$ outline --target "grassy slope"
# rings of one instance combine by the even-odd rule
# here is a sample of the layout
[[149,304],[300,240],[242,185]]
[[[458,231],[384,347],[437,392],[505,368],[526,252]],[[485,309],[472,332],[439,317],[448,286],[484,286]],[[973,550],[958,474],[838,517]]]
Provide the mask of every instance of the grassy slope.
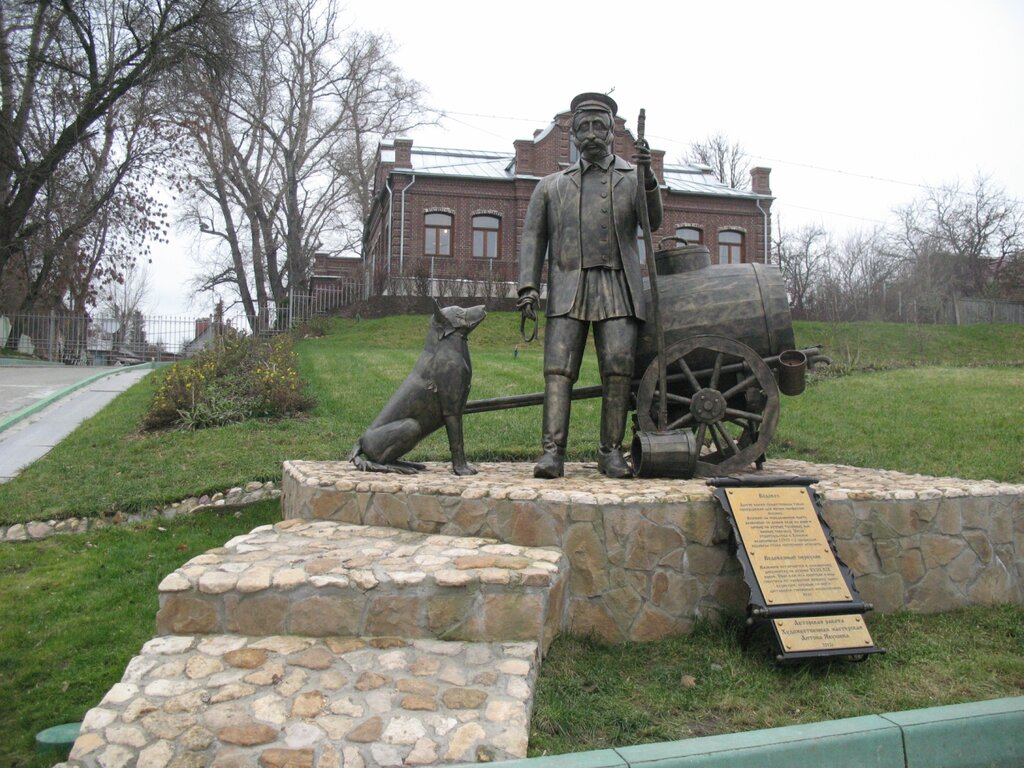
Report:
[[[302,371],[319,403],[310,414],[281,423],[253,422],[197,432],[139,433],[138,425],[156,387],[158,372],[123,395],[11,483],[0,486],[0,523],[98,514],[116,509],[134,510],[226,488],[248,480],[279,480],[281,462],[290,458],[339,459],[409,371],[422,347],[427,318],[415,316],[360,321],[335,320],[328,335],[298,344]],[[823,342],[838,360],[847,354],[862,367],[891,367],[896,361],[946,365],[1024,365],[1024,326],[976,326],[961,328],[883,324],[795,324],[800,344]],[[919,422],[904,418],[903,407],[918,400],[915,393],[886,408],[863,407],[854,420],[845,417],[850,400],[868,380],[861,376],[825,382],[798,399],[784,399],[779,439],[785,455],[854,462],[855,440],[869,444],[864,448],[869,464],[890,458],[873,453],[876,434],[892,433],[894,458],[910,462],[892,467],[949,474],[959,470],[962,463],[914,466],[919,450],[900,451],[898,436]],[[988,439],[990,421],[1011,424],[998,440],[1020,440],[1008,411],[1021,400],[1012,396],[1020,374],[1008,371],[930,374],[930,386],[950,393],[924,428],[928,451],[941,458],[952,446],[969,453],[980,438]],[[522,344],[515,315],[499,312],[486,320],[471,336],[474,371],[473,399],[540,391],[542,387],[542,344]],[[540,413],[538,407],[467,416],[467,450],[472,460],[531,460],[538,450]],[[592,400],[574,403],[570,447],[571,459],[594,457],[599,402]],[[448,451],[442,430],[418,446],[411,459],[444,459]],[[988,475],[989,445],[978,461],[965,464],[969,476],[1014,478],[1013,466]],[[594,354],[586,355],[580,385],[598,383]],[[885,373],[877,382],[897,381],[900,374]],[[919,380],[916,374],[902,381],[911,386]],[[829,453],[824,444],[830,442],[838,453]]]
[[815,383],[798,398],[785,398],[771,455],[935,475],[947,475],[1021,483],[1024,478],[1024,368],[964,368],[930,367],[849,376]]
[[794,328],[799,345],[821,343],[838,366],[846,369],[899,368],[911,366],[1024,366],[1024,326],[998,325],[951,326],[947,325],[919,325],[873,322],[832,324],[820,322],[796,322]]

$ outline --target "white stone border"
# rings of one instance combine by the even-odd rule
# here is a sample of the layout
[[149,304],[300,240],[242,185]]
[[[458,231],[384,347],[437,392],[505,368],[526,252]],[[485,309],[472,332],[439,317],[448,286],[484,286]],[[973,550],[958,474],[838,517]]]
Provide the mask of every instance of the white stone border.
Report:
[[82,533],[118,525],[133,524],[156,518],[169,519],[209,509],[242,507],[269,499],[277,499],[282,494],[273,481],[262,483],[254,481],[241,486],[233,487],[225,491],[199,497],[190,497],[163,507],[156,507],[137,513],[117,513],[111,517],[82,518],[74,517],[62,520],[32,521],[0,527],[0,543],[12,543],[38,541],[60,534]]

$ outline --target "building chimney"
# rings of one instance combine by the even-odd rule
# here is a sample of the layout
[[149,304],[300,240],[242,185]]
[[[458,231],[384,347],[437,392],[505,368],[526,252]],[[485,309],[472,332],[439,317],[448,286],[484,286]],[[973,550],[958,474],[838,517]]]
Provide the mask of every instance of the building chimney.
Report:
[[763,167],[756,167],[750,170],[751,180],[751,189],[755,194],[772,195],[769,180],[771,169]]
[[395,154],[395,168],[412,169],[411,156],[411,151],[413,143],[411,139],[400,138],[394,140]]
[[534,172],[533,164],[534,150],[534,142],[531,140],[521,140],[514,140],[515,158],[515,169],[516,175],[532,175]]

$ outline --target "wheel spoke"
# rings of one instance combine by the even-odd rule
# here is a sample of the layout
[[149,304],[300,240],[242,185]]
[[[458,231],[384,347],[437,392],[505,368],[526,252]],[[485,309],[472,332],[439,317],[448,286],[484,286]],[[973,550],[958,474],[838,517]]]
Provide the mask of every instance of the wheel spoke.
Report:
[[722,425],[720,422],[715,422],[711,425],[713,435],[717,428],[717,430],[722,436],[734,455],[739,454],[739,448],[734,439]]
[[696,450],[699,458],[703,446],[707,424],[702,422],[698,427],[695,438]]
[[691,399],[687,397],[670,393],[667,396],[667,400],[668,402],[680,404],[688,406],[691,405]]
[[716,447],[719,454],[724,454],[723,444],[720,441],[718,433],[715,427],[715,423],[713,422],[709,424],[709,430],[710,436]]
[[757,376],[752,374],[739,382],[727,391],[722,393],[723,398],[727,400],[742,391],[748,388],[757,381]]
[[694,417],[692,413],[686,413],[680,418],[674,421],[667,426],[667,430],[672,430],[682,428],[694,420]]
[[685,376],[688,382],[692,388],[693,392],[697,392],[702,388],[698,381],[691,371],[684,358],[680,357],[677,362],[682,372]]
[[740,419],[744,419],[760,423],[763,421],[763,416],[757,413],[731,408],[725,408],[725,415],[732,418],[733,420]]
[[721,371],[723,358],[723,353],[719,352],[716,356],[710,380],[708,386],[711,389],[716,389],[718,385],[718,382]]

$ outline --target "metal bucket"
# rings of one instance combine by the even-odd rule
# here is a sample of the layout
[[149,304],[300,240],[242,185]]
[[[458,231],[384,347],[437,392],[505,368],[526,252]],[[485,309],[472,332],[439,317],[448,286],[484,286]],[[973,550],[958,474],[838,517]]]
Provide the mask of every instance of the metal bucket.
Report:
[[674,478],[689,479],[693,477],[696,469],[698,450],[694,434],[688,430],[674,430],[665,432],[636,432],[631,445],[631,454],[635,476],[642,477]]
[[807,356],[799,350],[785,350],[779,356],[778,378],[779,390],[787,396],[798,396],[805,390],[805,380],[807,361]]

